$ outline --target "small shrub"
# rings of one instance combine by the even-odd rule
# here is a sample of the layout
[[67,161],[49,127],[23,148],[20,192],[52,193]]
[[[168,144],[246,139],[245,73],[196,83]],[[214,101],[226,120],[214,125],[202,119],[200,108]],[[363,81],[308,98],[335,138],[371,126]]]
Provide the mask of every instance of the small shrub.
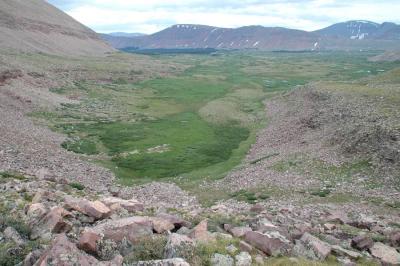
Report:
[[154,236],[152,237],[146,237],[139,239],[137,243],[134,244],[132,248],[132,252],[126,256],[125,255],[124,262],[126,263],[130,263],[138,261],[159,260],[164,258],[164,249],[166,245],[167,241],[166,236]]
[[84,190],[85,186],[79,183],[75,182],[68,184],[73,188],[77,189],[78,190]]
[[324,189],[323,189],[311,191],[311,195],[316,196],[323,197],[327,197],[331,192],[331,190],[326,188]]
[[8,171],[4,171],[6,172],[0,172],[0,177],[6,179],[11,179],[26,180],[26,177],[23,175],[16,172]]

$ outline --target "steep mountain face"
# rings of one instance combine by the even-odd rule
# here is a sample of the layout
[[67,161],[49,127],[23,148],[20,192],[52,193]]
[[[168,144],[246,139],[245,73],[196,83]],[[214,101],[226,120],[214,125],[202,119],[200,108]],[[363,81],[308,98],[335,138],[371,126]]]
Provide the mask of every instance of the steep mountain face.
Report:
[[276,27],[270,28],[259,26],[248,26],[235,29],[214,27],[201,25],[180,24],[175,25],[157,33],[151,35],[134,38],[125,38],[110,36],[103,36],[113,47],[118,48],[135,47],[148,49],[149,48],[209,48],[232,49],[244,49],[291,50],[305,50],[314,49],[318,44],[319,38],[317,34],[302,31]]
[[314,32],[325,37],[329,37],[349,39],[354,40],[374,39],[391,40],[400,40],[400,26],[396,24],[387,22],[380,24],[374,22],[366,21],[347,21],[349,22],[338,23],[323,29]]
[[21,0],[2,0],[0,3],[0,47],[28,51],[42,52],[52,54],[76,56],[77,55],[100,55],[115,50],[106,43],[94,32],[76,21],[66,14],[49,4],[43,0],[31,0],[27,1]]

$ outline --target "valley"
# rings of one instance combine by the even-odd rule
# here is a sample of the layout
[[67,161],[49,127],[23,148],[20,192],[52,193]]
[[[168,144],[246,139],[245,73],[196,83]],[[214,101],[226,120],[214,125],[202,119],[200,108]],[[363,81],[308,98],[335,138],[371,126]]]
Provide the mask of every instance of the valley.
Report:
[[[44,110],[32,113],[32,117],[39,118],[56,131],[68,135],[68,139],[62,145],[65,149],[87,156],[107,167],[119,177],[119,181],[124,184],[134,184],[143,183],[153,180],[174,180],[179,177],[178,185],[182,183],[182,178],[190,180],[218,179],[223,177],[233,168],[239,164],[255,140],[257,132],[269,121],[265,117],[263,100],[313,81],[334,81],[347,82],[388,71],[396,64],[390,63],[371,63],[366,60],[374,53],[353,53],[335,52],[294,54],[290,53],[246,52],[221,52],[215,56],[203,55],[152,56],[156,60],[168,64],[177,65],[179,70],[174,71],[167,77],[161,77],[135,82],[121,77],[107,83],[94,79],[83,79],[61,87],[50,88],[50,92],[81,101],[75,104],[65,104],[50,113]],[[129,68],[125,74],[129,75]]]

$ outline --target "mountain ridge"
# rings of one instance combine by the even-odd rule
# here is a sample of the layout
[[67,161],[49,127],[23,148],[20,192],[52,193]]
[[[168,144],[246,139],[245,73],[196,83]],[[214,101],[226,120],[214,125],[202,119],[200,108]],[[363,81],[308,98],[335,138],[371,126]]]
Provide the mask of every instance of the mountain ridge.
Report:
[[393,48],[400,43],[400,25],[389,22],[385,22],[381,24],[363,20],[353,20],[351,21],[337,23],[325,28],[315,31],[308,31],[278,27],[266,27],[258,25],[243,26],[236,28],[223,28],[205,25],[193,24],[177,24],[150,35],[135,37],[117,37],[103,34],[102,37],[114,47],[118,49],[131,48],[145,49],[174,48],[205,48],[228,49],[251,49],[274,50],[308,50],[331,49],[379,49],[385,50]]

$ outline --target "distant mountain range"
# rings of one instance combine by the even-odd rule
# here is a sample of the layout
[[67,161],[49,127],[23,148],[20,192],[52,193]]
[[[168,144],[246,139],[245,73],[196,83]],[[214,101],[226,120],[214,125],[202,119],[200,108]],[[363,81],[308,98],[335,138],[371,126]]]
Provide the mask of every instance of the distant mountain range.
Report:
[[237,28],[221,28],[203,25],[183,24],[175,25],[154,34],[142,36],[130,36],[126,34],[102,34],[103,39],[110,43],[113,47],[118,49],[133,48],[143,49],[174,48],[204,48],[227,49],[251,49],[274,50],[294,50],[345,49],[394,49],[400,47],[400,25],[388,22],[381,24],[368,21],[357,20],[339,23],[317,31],[309,32],[300,30],[277,27],[249,26]]
[[118,32],[114,32],[106,34],[108,35],[116,37],[137,37],[144,36],[147,34],[139,33],[134,33]]

